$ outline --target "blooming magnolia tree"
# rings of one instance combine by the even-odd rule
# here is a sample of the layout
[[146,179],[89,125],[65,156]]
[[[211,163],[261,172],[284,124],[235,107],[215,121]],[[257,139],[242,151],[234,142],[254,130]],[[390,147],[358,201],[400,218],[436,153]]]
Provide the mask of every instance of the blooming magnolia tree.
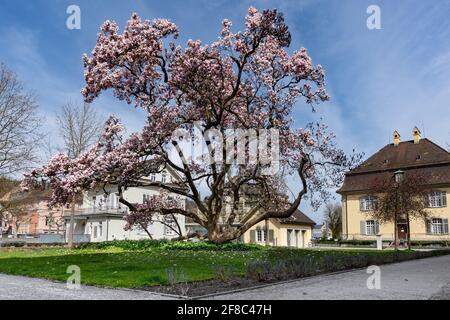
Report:
[[[287,49],[292,39],[281,13],[274,10],[259,11],[251,7],[245,19],[245,31],[234,33],[230,20],[224,20],[219,39],[208,45],[190,39],[184,49],[175,43],[178,33],[177,25],[167,20],[143,21],[134,13],[121,34],[115,22],[105,21],[91,55],[84,57],[86,87],[81,91],[86,101],[91,102],[104,91],[111,89],[117,98],[147,112],[147,121],[143,130],[124,138],[122,124],[114,116],[107,120],[102,138],[90,151],[73,160],[58,154],[44,167],[27,174],[22,187],[27,188],[34,187],[40,178],[48,179],[54,189],[51,205],[66,203],[82,191],[107,185],[117,186],[121,202],[131,210],[126,218],[131,226],[151,222],[153,215],[184,215],[207,229],[209,241],[220,243],[237,238],[255,224],[269,218],[287,218],[295,211],[306,196],[315,206],[330,195],[326,189],[341,183],[343,171],[358,160],[358,156],[348,157],[334,145],[333,135],[321,124],[309,124],[303,129],[293,129],[291,116],[296,101],[303,99],[312,106],[329,98],[324,88],[324,73],[320,65],[315,66],[304,48],[290,54]],[[221,153],[230,159],[230,148],[207,137],[210,129],[226,138],[230,129],[258,132],[262,129],[270,129],[278,135],[267,144],[268,149],[277,147],[279,171],[267,175],[267,163],[248,161],[244,164],[231,161],[203,161],[187,156],[174,129],[181,129],[191,135],[197,129],[206,138],[204,142],[208,155],[212,158]],[[188,209],[163,195],[150,198],[145,204],[130,203],[122,196],[125,189],[140,186],[153,186],[195,202],[196,210]],[[139,179],[162,170],[169,165],[182,178],[177,184]],[[285,175],[297,175],[302,190],[290,200],[283,181]],[[239,204],[249,188],[257,191],[258,196],[250,209],[239,213]],[[249,139],[244,142],[244,158],[248,160],[251,156]],[[232,144],[231,159],[238,157],[236,144]],[[177,160],[169,155],[176,149]]]

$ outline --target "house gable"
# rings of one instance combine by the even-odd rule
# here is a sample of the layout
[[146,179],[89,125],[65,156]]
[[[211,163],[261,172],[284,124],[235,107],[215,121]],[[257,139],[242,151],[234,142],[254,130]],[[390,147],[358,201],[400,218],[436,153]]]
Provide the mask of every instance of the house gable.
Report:
[[424,184],[435,185],[450,185],[450,153],[428,139],[421,139],[401,142],[397,145],[393,144],[388,144],[366,160],[361,165],[347,173],[342,187],[336,192],[340,193],[357,192],[369,190],[375,181],[383,179],[392,174],[397,170],[403,170],[415,174],[419,174],[424,177]]

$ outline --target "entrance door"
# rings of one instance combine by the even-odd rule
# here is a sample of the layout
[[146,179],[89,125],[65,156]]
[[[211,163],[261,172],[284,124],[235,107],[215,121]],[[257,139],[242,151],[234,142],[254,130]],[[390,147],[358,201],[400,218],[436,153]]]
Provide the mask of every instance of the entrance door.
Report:
[[408,232],[407,228],[407,224],[402,223],[397,225],[397,233],[398,239],[399,241],[403,240],[407,240],[407,232]]

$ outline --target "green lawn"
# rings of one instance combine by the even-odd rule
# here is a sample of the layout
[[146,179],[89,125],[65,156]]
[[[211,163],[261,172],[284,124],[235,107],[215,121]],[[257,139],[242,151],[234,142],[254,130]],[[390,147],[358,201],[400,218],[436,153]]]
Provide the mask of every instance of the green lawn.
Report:
[[117,287],[135,287],[167,283],[167,269],[181,270],[190,281],[210,279],[214,278],[218,265],[233,266],[240,275],[244,272],[245,261],[249,259],[255,259],[260,252],[227,252],[201,251],[191,252],[186,250],[174,251],[125,251],[118,249],[93,250],[89,249],[78,250],[56,249],[37,249],[33,250],[15,250],[11,252],[0,252],[0,272],[5,273],[66,281],[68,275],[66,271],[68,266],[73,265],[79,266],[81,271],[81,282],[87,284],[93,284]]
[[367,255],[372,256],[383,255],[392,253],[372,251],[334,250],[265,249],[247,251],[201,250],[194,251],[188,250],[126,250],[122,248],[112,247],[100,249],[77,249],[73,250],[57,248],[47,249],[14,249],[0,251],[0,273],[21,275],[65,281],[69,276],[66,272],[68,266],[73,265],[79,266],[81,270],[81,283],[130,288],[168,283],[168,270],[174,270],[178,273],[183,273],[187,281],[205,280],[219,278],[225,270],[233,270],[237,276],[244,276],[246,271],[246,263],[253,261],[270,261],[274,262],[291,258],[300,259],[304,258],[320,259],[327,257],[337,257]]

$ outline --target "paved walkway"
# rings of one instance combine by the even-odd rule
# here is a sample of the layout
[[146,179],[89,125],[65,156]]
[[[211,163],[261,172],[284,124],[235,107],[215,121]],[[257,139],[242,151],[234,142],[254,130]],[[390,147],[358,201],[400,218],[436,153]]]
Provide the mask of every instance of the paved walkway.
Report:
[[56,282],[40,279],[19,276],[15,276],[0,274],[0,300],[64,300],[154,300],[170,299],[168,297],[143,291],[101,288],[92,286],[82,286],[78,289],[69,290],[65,283]]
[[365,269],[328,275],[317,276],[282,284],[277,284],[262,288],[231,294],[216,296],[212,299],[296,299],[300,300],[315,299],[367,299],[371,300],[386,299],[450,299],[450,255],[438,257],[416,260],[381,266],[381,286],[380,290],[367,288],[367,280],[370,275]]
[[[282,284],[277,284],[261,288],[223,295],[218,295],[209,299],[223,299],[227,300],[240,299],[330,299],[450,299],[450,255],[439,257],[417,260],[381,266],[381,289],[367,289],[367,280],[370,275],[364,270],[359,270],[328,275],[317,276]],[[68,290],[66,284],[40,279],[0,274],[0,299],[85,299],[89,300],[116,299],[146,300],[169,299],[168,297],[143,291],[131,290],[108,289],[90,286],[83,286],[78,290]]]

